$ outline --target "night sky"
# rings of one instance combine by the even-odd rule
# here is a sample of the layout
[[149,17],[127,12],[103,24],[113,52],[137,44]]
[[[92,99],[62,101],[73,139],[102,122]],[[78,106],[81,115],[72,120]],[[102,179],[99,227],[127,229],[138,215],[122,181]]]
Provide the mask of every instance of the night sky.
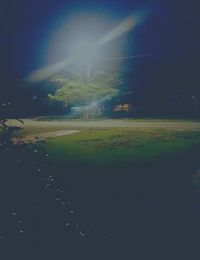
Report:
[[[40,92],[44,83],[24,87],[23,78],[35,70],[41,68],[46,65],[62,60],[65,55],[64,50],[71,35],[69,31],[65,40],[59,30],[62,30],[64,24],[73,17],[78,17],[81,15],[88,15],[99,16],[101,21],[105,21],[102,33],[106,33],[124,19],[139,9],[144,9],[150,11],[148,17],[138,26],[129,32],[115,40],[115,45],[121,48],[121,56],[142,55],[146,56],[123,61],[123,71],[125,71],[127,76],[127,84],[129,89],[133,90],[135,97],[156,99],[159,97],[182,94],[195,95],[199,95],[199,80],[198,65],[200,56],[199,23],[198,6],[197,1],[138,1],[96,1],[81,1],[47,0],[37,1],[24,0],[14,1],[4,0],[1,4],[0,12],[1,22],[1,39],[0,46],[1,57],[0,61],[1,71],[1,100],[10,100],[22,104],[26,97],[30,98]],[[111,53],[111,56],[116,54]]]

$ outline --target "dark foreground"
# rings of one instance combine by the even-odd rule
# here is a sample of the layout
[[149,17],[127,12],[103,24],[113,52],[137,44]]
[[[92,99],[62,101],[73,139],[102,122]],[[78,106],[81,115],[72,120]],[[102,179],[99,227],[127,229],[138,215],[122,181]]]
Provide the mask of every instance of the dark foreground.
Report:
[[142,167],[121,166],[113,167],[82,165],[53,165],[48,160],[48,155],[38,144],[31,147],[24,146],[1,145],[1,167],[0,192],[1,208],[0,231],[0,259],[39,259],[72,259],[76,260],[83,259],[93,259],[97,260],[104,259],[159,259],[195,259],[199,254],[199,226],[200,214],[199,199],[193,190],[191,173],[188,164],[175,168],[171,165],[146,165]]

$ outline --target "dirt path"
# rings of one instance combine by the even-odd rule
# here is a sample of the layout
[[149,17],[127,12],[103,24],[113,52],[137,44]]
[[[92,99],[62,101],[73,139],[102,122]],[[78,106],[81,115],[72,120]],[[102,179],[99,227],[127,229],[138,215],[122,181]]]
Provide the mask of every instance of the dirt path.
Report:
[[[20,141],[27,143],[31,142],[35,142],[39,140],[43,140],[47,138],[53,138],[61,136],[69,135],[74,134],[80,132],[79,130],[63,130],[61,131],[49,132],[41,133],[30,135],[25,136],[20,138]],[[18,142],[18,139],[16,138],[14,138],[12,139],[14,143]]]
[[[178,130],[188,130],[199,129],[200,131],[200,122],[194,121],[179,121],[171,120],[173,121],[167,120],[152,120],[136,121],[132,120],[128,121],[116,119],[101,120],[95,121],[77,121],[73,120],[59,121],[39,121],[31,119],[23,119],[24,123],[25,126],[30,127],[65,127],[70,129],[73,128],[77,129],[86,128],[103,128],[120,127],[125,128],[123,127],[132,128],[162,128]],[[17,125],[17,122],[13,120],[10,120],[9,124],[13,125]],[[19,122],[18,124],[21,126]]]

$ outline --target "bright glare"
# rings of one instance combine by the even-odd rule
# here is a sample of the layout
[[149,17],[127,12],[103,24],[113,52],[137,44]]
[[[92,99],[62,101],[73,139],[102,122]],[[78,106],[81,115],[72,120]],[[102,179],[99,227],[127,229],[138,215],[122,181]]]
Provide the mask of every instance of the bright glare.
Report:
[[83,40],[83,38],[78,39],[74,44],[74,49],[71,54],[71,58],[65,60],[36,71],[34,72],[25,79],[31,83],[35,83],[41,81],[45,79],[67,66],[74,62],[84,65],[88,65],[89,64],[96,58],[97,58],[97,53],[98,53],[101,46],[114,39],[131,30],[139,23],[144,19],[146,15],[145,13],[140,11],[130,16],[123,21],[118,25],[111,31],[104,36],[99,40],[96,42],[91,43],[88,36],[86,41],[86,35]]
[[85,64],[90,64],[92,60],[94,60],[97,56],[98,50],[96,47],[96,43],[93,43],[92,41],[81,39],[79,39],[72,53],[73,58],[74,62],[76,62],[80,64],[87,65]]
[[71,64],[72,60],[71,59],[67,59],[67,60],[62,61],[52,65],[46,67],[35,71],[30,75],[26,78],[25,77],[25,81],[31,82],[32,83],[36,83],[46,79],[47,78],[70,64]]
[[108,33],[103,37],[99,41],[97,44],[100,45],[102,45],[108,42],[117,37],[118,37],[126,32],[130,31],[132,29],[140,22],[143,17],[142,12],[141,14],[137,13],[137,15],[134,15],[130,16],[127,18],[117,26],[110,32]]
[[97,107],[98,103],[97,105],[97,102],[92,102],[91,105],[91,107]]

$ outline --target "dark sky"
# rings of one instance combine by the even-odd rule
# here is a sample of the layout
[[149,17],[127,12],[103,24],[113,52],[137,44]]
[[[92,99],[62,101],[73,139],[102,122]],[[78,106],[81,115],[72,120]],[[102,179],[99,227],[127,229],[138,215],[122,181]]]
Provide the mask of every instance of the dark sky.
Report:
[[[1,71],[1,93],[11,94],[13,87],[15,90],[15,95],[18,95],[16,90],[21,84],[21,79],[32,71],[45,65],[49,62],[59,60],[63,54],[59,51],[64,45],[61,40],[58,49],[50,47],[53,36],[59,29],[63,22],[72,16],[85,13],[93,13],[102,16],[110,17],[111,23],[116,24],[131,14],[139,8],[149,9],[150,13],[147,19],[135,29],[126,35],[126,42],[124,40],[123,55],[130,55],[145,54],[146,57],[129,60],[129,62],[124,63],[124,69],[129,70],[128,77],[129,86],[140,95],[147,96],[151,93],[163,95],[165,93],[172,93],[177,94],[185,92],[194,93],[199,93],[199,60],[200,56],[199,17],[197,1],[176,1],[172,0],[164,1],[135,1],[104,0],[98,1],[80,1],[75,0],[71,1],[63,0],[6,0],[2,0],[0,10],[1,26],[1,32],[0,51],[1,57],[0,61]],[[49,47],[51,51],[51,57],[48,57],[47,50]]]

